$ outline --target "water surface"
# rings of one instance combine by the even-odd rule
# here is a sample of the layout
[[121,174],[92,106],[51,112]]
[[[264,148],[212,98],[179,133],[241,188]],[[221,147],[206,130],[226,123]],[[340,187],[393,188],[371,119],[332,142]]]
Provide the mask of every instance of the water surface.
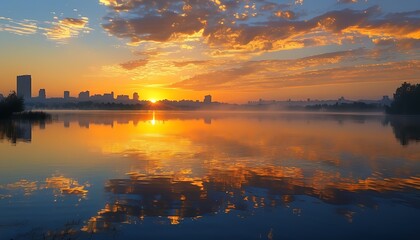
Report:
[[53,113],[53,120],[44,122],[0,121],[0,239],[230,239],[374,239],[420,239],[418,227],[420,222],[420,120],[415,117],[392,117],[364,114],[213,112],[113,112],[101,111],[89,112],[66,111]]

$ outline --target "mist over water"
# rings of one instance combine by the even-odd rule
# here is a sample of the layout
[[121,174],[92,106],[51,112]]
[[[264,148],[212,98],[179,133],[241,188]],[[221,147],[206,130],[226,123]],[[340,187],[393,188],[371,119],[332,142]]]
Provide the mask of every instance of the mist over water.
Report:
[[0,239],[52,239],[60,237],[74,239],[228,239],[306,239],[310,238],[329,239],[415,239],[418,235],[420,200],[420,124],[418,117],[389,117],[379,114],[364,114],[240,112],[102,111],[55,111],[50,122],[0,121],[0,213]]

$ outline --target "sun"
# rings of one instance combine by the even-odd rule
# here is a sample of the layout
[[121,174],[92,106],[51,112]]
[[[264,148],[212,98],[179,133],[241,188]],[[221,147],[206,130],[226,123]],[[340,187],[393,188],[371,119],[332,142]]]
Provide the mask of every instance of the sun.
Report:
[[151,104],[152,103],[156,103],[158,101],[154,99],[150,99]]

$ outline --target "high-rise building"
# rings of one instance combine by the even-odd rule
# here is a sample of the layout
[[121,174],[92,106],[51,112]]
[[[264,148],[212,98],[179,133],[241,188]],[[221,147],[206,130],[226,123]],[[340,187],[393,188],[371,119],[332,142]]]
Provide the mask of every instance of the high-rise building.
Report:
[[212,101],[212,96],[210,95],[206,95],[204,98],[204,103],[211,103]]
[[64,99],[67,100],[70,98],[70,91],[64,91]]
[[46,98],[46,90],[44,89],[40,89],[39,92],[39,97],[38,95],[39,100],[45,100]]
[[135,101],[139,101],[139,95],[136,91],[134,94],[133,92],[133,100]]
[[18,96],[23,98],[26,100],[30,100],[32,96],[31,95],[31,90],[32,92],[31,85],[31,75],[23,75],[21,76],[17,76],[17,94]]

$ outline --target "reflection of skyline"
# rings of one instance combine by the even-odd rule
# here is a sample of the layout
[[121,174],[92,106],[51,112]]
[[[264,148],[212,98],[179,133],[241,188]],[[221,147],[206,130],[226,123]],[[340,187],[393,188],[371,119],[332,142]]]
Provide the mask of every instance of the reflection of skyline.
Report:
[[[348,123],[357,124],[373,123],[384,124],[389,121],[385,115],[353,114],[315,113],[295,113],[279,112],[275,113],[263,112],[199,112],[154,111],[140,112],[132,111],[110,113],[105,111],[94,111],[92,112],[58,113],[60,122],[67,128],[74,122],[78,124],[81,128],[89,128],[90,125],[101,125],[108,126],[112,128],[117,124],[122,125],[129,124],[137,126],[139,122],[148,122],[154,125],[168,121],[187,121],[200,119],[206,124],[211,125],[213,120],[226,119],[232,119],[245,118],[254,121],[277,121],[294,122],[292,121],[318,122],[329,121],[340,124]],[[406,125],[398,124],[393,119],[391,126],[396,134],[394,135],[399,140],[401,137],[398,132],[404,132],[406,136],[413,140],[420,139],[420,132],[415,129],[420,128],[420,121],[408,121],[410,125],[408,129]],[[408,144],[408,141],[401,140],[402,145]],[[408,122],[403,119],[402,122]]]

